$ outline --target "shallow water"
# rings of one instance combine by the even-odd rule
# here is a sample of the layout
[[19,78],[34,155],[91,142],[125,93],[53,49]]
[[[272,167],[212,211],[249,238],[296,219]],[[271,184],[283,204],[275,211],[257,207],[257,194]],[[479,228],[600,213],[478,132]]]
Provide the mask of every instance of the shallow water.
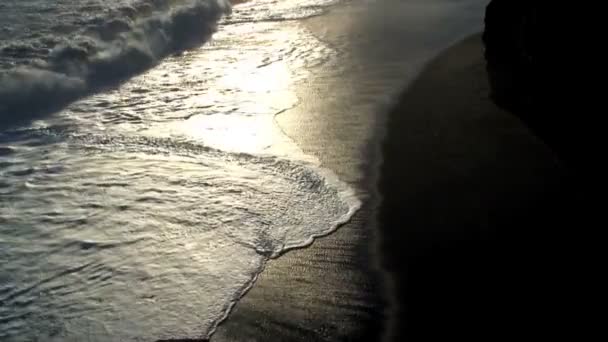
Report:
[[[25,123],[20,121],[0,131],[0,256],[0,340],[111,341],[148,341],[162,338],[208,336],[271,259],[289,249],[311,243],[314,237],[328,234],[351,216],[359,204],[352,191],[284,136],[274,121],[277,114],[298,104],[291,88],[316,66],[332,58],[332,50],[296,24],[284,25],[278,20],[320,14],[322,2],[294,3],[262,1],[242,5],[220,22],[220,29],[206,45],[153,60],[154,67],[124,82],[109,82],[89,96],[78,100],[80,89],[54,114],[37,114]],[[3,37],[3,76],[0,93],[9,105],[0,111],[6,121],[35,109],[29,104],[41,97],[65,96],[67,77],[89,84],[97,58],[107,53],[104,39],[96,38],[94,51],[80,64],[85,70],[62,70],[53,62],[59,46],[35,56],[34,48],[10,57],[17,40],[23,46],[35,47],[35,43],[57,35],[57,28],[47,26],[56,19],[79,22],[78,11],[99,11],[96,21],[107,24],[106,13],[124,13],[135,30],[143,20],[125,8],[137,9],[136,15],[172,17],[161,9],[176,12],[189,1],[159,1],[154,13],[143,12],[135,1],[106,4],[101,2],[49,2],[47,8],[35,8],[40,2],[20,2],[15,11],[34,12],[49,22],[26,27],[35,33],[20,34],[7,44],[8,35]],[[60,36],[82,38],[84,30],[75,28]],[[138,35],[129,32],[114,41],[129,42]],[[126,61],[119,53],[106,62],[119,63]],[[7,102],[13,97],[19,92],[20,101]]]
[[[4,162],[2,170],[6,184],[2,187],[1,238],[3,266],[1,296],[2,338],[33,336],[63,340],[82,340],[83,336],[93,341],[151,339],[175,336],[197,336],[211,331],[232,304],[250,284],[268,259],[287,249],[306,244],[315,235],[322,235],[334,227],[340,218],[345,219],[352,208],[324,178],[307,167],[276,158],[233,154],[189,144],[183,145],[164,140],[105,138],[90,136],[61,139],[40,136],[27,139],[36,147],[18,146]],[[46,153],[36,152],[43,145]]]
[[[411,77],[433,49],[410,43],[366,46],[367,31],[356,33],[357,37],[333,37],[331,31],[311,30],[299,20],[324,14],[337,0],[256,0],[239,5],[229,12],[225,3],[205,0],[29,1],[0,2],[0,120],[0,341],[146,341],[174,337],[208,337],[259,274],[268,260],[292,248],[309,244],[314,237],[328,234],[350,218],[360,205],[354,190],[304,152],[278,126],[282,113],[302,104],[301,92],[315,75],[327,78],[326,87],[307,91],[307,115],[324,117],[332,114],[332,100],[353,120],[377,111],[379,103],[386,105],[404,82],[399,70]],[[380,23],[387,14],[371,0],[369,22]],[[412,38],[418,34],[416,14],[409,14]],[[321,123],[308,135],[325,134]],[[448,2],[447,14],[460,3]],[[391,22],[400,20],[394,11]],[[438,11],[445,1],[430,10]],[[362,122],[345,122],[354,127]]]

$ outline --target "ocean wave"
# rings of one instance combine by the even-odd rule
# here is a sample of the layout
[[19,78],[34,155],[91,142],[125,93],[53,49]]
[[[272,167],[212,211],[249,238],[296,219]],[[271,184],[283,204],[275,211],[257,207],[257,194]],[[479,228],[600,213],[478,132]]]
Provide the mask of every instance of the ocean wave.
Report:
[[85,95],[119,83],[124,80],[153,66],[165,57],[200,45],[207,41],[215,30],[219,19],[232,10],[227,0],[157,0],[146,2],[136,2],[105,11],[103,15],[69,23],[80,28],[68,35],[46,34],[39,37],[10,42],[0,47],[0,65],[13,66],[0,71],[0,124],[22,120],[47,112],[51,112]]
[[[330,233],[349,220],[360,205],[354,191],[329,171],[311,163],[297,162],[277,157],[225,152],[203,145],[156,138],[113,135],[71,134],[60,131],[30,129],[20,133],[21,139],[12,141],[17,154],[8,159],[4,171],[9,188],[0,197],[0,242],[7,241],[0,250],[5,260],[0,287],[0,340],[82,341],[91,336],[97,341],[146,341],[191,336],[208,338],[236,303],[253,284],[268,262],[290,249],[308,245],[316,238]],[[45,141],[45,153],[27,154],[23,141]],[[30,171],[26,173],[21,172],[25,162]]]

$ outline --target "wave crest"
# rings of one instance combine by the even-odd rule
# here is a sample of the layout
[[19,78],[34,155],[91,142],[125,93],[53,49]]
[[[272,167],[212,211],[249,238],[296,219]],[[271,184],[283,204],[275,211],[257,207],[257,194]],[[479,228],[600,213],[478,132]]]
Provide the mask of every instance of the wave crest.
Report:
[[80,97],[105,87],[112,86],[151,67],[165,57],[200,45],[207,41],[216,29],[217,21],[232,8],[226,0],[158,0],[119,8],[108,13],[105,17],[90,19],[79,31],[68,37],[44,37],[32,42],[13,43],[0,49],[2,56],[22,57],[17,67],[0,72],[0,123],[17,121],[57,109]]

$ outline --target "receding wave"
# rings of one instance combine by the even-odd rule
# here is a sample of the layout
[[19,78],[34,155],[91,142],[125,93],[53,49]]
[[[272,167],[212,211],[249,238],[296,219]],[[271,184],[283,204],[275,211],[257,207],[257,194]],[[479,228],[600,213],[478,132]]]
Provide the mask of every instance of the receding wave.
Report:
[[[154,138],[86,134],[67,136],[59,132],[42,132],[34,134],[23,133],[24,146],[13,139],[12,152],[0,168],[7,181],[6,187],[0,189],[0,255],[4,261],[0,290],[0,340],[90,341],[147,341],[175,337],[209,337],[235,303],[253,283],[268,261],[289,249],[309,244],[313,238],[329,233],[350,218],[360,204],[352,191],[328,172],[315,166],[273,157],[224,152],[201,145]],[[27,156],[30,143],[46,144],[45,152]]]
[[103,15],[81,22],[75,21],[69,34],[60,35],[55,32],[45,32],[39,36],[25,37],[0,45],[0,60],[5,67],[0,70],[0,123],[6,123],[49,111],[53,111],[80,97],[117,83],[154,65],[164,57],[201,45],[209,39],[222,15],[230,11],[230,4],[224,0],[156,0],[144,2],[132,2],[121,7],[106,10]]

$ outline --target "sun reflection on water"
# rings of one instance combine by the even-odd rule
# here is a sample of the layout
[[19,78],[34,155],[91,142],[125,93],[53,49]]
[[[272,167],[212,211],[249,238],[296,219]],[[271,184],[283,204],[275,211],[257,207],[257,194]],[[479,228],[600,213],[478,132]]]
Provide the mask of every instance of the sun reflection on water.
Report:
[[[274,115],[283,110],[293,106],[297,99],[290,87],[292,80],[291,73],[285,62],[279,62],[261,67],[257,67],[254,60],[244,60],[218,81],[222,89],[232,89],[240,99],[239,107],[230,108],[227,112],[195,115],[177,125],[175,134],[184,135],[191,139],[202,141],[206,144],[223,150],[253,153],[262,153],[285,139],[274,121]],[[200,103],[205,100],[200,97],[193,97],[191,101]]]
[[[295,93],[295,83],[300,80],[305,69],[294,65],[288,55],[295,50],[290,46],[302,40],[303,30],[296,26],[289,30],[275,22],[258,26],[257,32],[248,32],[246,25],[236,29],[229,35],[219,31],[213,41],[172,64],[166,63],[163,71],[153,70],[146,81],[169,82],[179,86],[180,94],[168,99],[172,106],[172,116],[183,120],[163,121],[167,114],[160,118],[161,124],[146,128],[147,133],[156,136],[170,136],[197,142],[207,146],[226,151],[259,154],[277,154],[285,155],[297,149],[288,137],[284,135],[274,119],[276,115],[297,105],[298,99]],[[235,48],[233,40],[236,32],[242,45]],[[256,34],[256,40],[248,39],[249,35]]]

